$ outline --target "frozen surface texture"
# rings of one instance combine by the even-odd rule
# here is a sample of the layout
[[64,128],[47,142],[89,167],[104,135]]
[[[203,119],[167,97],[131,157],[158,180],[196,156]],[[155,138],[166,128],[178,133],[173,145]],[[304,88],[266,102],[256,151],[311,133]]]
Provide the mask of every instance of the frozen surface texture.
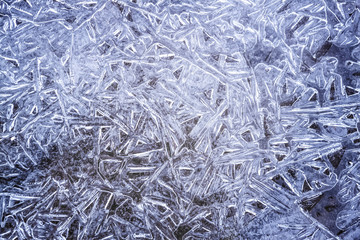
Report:
[[360,239],[360,138],[359,134],[360,122],[360,14],[358,1],[334,0],[171,0],[96,1],[78,0],[1,0],[0,5],[0,239],[7,239],[214,239]]

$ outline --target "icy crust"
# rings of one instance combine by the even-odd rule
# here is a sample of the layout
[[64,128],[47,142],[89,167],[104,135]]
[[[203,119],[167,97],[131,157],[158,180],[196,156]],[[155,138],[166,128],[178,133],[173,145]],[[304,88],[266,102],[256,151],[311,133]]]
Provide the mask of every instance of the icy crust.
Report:
[[278,0],[164,1],[76,1],[5,0],[0,3],[0,239],[308,239],[357,239],[360,235],[360,164],[358,160],[359,137],[360,15],[358,1],[312,0],[282,1]]

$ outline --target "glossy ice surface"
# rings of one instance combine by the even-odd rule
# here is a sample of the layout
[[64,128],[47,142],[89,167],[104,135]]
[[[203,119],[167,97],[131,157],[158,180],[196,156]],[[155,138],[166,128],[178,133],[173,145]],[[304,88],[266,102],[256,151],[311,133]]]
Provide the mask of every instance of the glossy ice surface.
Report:
[[355,0],[134,0],[16,0],[1,0],[0,5],[0,239],[224,239],[360,239],[360,138],[359,134],[360,120],[360,3]]

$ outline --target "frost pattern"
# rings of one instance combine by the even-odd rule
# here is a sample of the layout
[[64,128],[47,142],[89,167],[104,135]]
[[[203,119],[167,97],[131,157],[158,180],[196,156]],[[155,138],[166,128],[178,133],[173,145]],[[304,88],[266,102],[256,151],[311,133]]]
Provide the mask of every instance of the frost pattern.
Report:
[[359,2],[354,0],[182,0],[83,1],[77,0],[17,0],[2,0],[0,4],[0,239],[261,239],[358,239],[360,235],[360,178],[359,145],[360,19]]

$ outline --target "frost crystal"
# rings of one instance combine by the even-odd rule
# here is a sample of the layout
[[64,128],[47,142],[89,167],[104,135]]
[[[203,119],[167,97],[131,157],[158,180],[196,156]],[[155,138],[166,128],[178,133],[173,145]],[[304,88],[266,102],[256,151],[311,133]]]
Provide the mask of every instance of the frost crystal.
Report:
[[0,4],[0,239],[175,239],[320,239],[358,239],[360,235],[360,138],[359,134],[360,106],[360,3],[354,0],[95,0],[2,0]]

